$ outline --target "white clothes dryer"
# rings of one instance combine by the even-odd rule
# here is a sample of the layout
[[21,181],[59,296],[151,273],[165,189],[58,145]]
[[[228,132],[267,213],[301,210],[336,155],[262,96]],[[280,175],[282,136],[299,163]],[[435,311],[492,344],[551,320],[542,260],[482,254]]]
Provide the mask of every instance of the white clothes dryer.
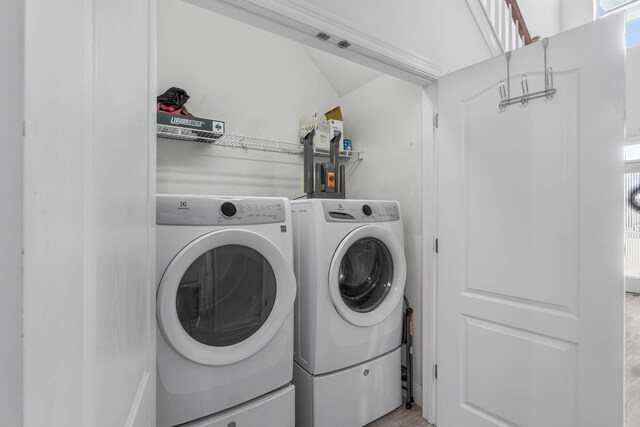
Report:
[[395,201],[333,200],[311,199],[292,202],[292,217],[294,236],[294,269],[298,284],[298,294],[295,307],[294,370],[294,383],[296,387],[296,423],[297,427],[361,426],[400,406],[402,398],[400,349],[402,330],[402,305],[406,276],[403,229],[399,206]]
[[226,427],[230,425],[250,425],[254,422],[294,427],[294,389],[292,385],[293,309],[296,287],[292,264],[292,238],[289,200],[281,198],[265,198],[170,195],[157,195],[157,229],[156,234],[157,256],[157,426],[164,427],[190,422],[192,426]]

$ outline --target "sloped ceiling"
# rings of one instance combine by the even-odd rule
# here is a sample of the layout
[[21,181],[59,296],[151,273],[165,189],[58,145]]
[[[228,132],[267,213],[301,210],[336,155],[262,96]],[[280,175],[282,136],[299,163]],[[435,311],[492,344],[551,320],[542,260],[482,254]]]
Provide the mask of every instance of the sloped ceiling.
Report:
[[341,97],[382,75],[382,73],[333,55],[304,45],[303,48],[312,61],[336,91],[339,96]]

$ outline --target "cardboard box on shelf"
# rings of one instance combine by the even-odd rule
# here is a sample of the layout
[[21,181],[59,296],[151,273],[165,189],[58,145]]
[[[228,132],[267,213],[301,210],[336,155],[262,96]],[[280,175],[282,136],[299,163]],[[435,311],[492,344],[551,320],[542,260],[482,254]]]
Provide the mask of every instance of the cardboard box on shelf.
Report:
[[343,152],[343,142],[344,136],[342,114],[340,107],[338,106],[329,111],[322,117],[316,112],[305,114],[300,120],[299,134],[300,142],[312,129],[316,129],[313,142],[314,148],[328,151],[330,148],[330,141],[338,130],[341,134],[339,145],[340,151]]
[[[325,113],[325,118],[326,122],[330,124],[330,135],[329,140],[339,131],[341,135],[338,144],[340,152],[344,152],[343,145],[344,135],[343,122],[343,118],[340,106],[338,106]],[[329,148],[327,145],[327,149]]]
[[306,114],[300,119],[299,134],[301,144],[303,139],[310,131],[315,129],[315,133],[313,143],[314,148],[318,148],[326,150],[329,150],[331,131],[330,125],[325,121],[324,116],[320,116],[317,111],[315,112]]

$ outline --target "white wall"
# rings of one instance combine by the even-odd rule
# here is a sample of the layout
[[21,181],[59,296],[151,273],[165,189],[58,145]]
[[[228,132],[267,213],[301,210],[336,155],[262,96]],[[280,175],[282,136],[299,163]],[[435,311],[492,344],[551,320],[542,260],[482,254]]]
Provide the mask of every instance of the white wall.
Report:
[[632,48],[627,49],[626,90],[627,97],[626,102],[626,136],[629,142],[640,143],[640,45]]
[[[345,134],[350,136],[355,149],[365,148],[366,156],[348,178],[349,198],[368,199],[399,200],[403,216],[406,258],[407,262],[407,280],[405,293],[414,311],[414,383],[420,393],[422,388],[422,285],[423,281],[422,256],[423,173],[422,158],[423,125],[422,88],[389,76],[383,76],[341,98],[341,105],[349,112],[345,124]],[[421,396],[416,396],[416,402],[421,405]]]
[[[345,136],[352,138],[354,150],[366,150],[365,160],[347,160],[347,190],[349,198],[396,199],[400,201],[405,220],[405,243],[409,273],[407,294],[416,312],[415,384],[421,385],[420,307],[421,303],[422,161],[422,88],[388,76],[379,77],[340,97],[299,44],[178,0],[171,0],[159,4],[159,28],[178,22],[191,24],[180,27],[181,39],[205,41],[225,39],[234,40],[233,45],[221,44],[219,52],[226,60],[220,61],[213,53],[205,54],[196,46],[190,49],[181,42],[161,34],[159,41],[159,92],[173,85],[185,88],[192,96],[187,105],[192,113],[227,121],[228,133],[270,137],[292,142],[297,140],[298,120],[303,112],[317,109],[323,111],[334,105],[341,105],[345,119]],[[274,195],[294,198],[302,195],[302,156],[226,149],[205,144],[158,140],[158,192],[178,193],[240,195]],[[182,62],[173,61],[175,52],[180,49]],[[262,58],[278,58],[269,63]]]
[[51,2],[26,0],[25,61],[24,248],[24,426],[76,426],[155,425],[155,357],[152,267],[151,197],[154,183],[150,161],[156,153],[150,137],[153,102],[149,88],[150,26],[154,1],[100,1],[70,0]]
[[0,274],[2,281],[0,288],[0,367],[0,425],[11,426],[18,426],[22,424],[22,257],[22,213],[23,168],[22,164],[23,150],[22,125],[23,118],[24,48],[24,4],[22,0],[4,1],[0,15],[0,93],[0,115],[3,119],[2,152],[0,156],[0,198],[3,208],[0,212]]
[[566,31],[593,21],[594,17],[594,0],[560,0],[560,31]]
[[594,16],[594,9],[593,0],[519,0],[518,3],[530,32],[531,36],[549,37],[587,23],[593,20]]
[[561,32],[561,5],[564,0],[519,0],[518,4],[523,15],[525,22],[532,37],[539,36],[543,38],[552,36]]
[[[303,113],[318,110],[323,113],[340,102],[338,95],[299,44],[178,0],[164,0],[159,5],[158,16],[159,28],[174,27],[182,35],[176,38],[172,32],[160,32],[158,58],[158,94],[172,86],[182,87],[191,95],[186,107],[195,115],[226,121],[226,131],[231,134],[264,138],[293,143],[298,142],[299,119]],[[302,156],[221,148],[199,143],[179,142],[158,139],[158,193],[173,193],[284,196],[294,198],[302,195]]]

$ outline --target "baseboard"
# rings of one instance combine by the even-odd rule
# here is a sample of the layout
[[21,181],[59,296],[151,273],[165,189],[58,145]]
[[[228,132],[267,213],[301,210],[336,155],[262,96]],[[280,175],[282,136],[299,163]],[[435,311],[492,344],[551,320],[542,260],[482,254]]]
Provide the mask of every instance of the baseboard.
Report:
[[423,393],[422,386],[418,385],[414,385],[413,388],[413,395],[415,404],[416,404],[422,407],[423,405]]
[[[422,386],[418,385],[413,385],[413,396],[414,404],[419,406],[422,407],[423,405],[423,391]],[[406,400],[406,391],[403,385],[403,405],[405,404]]]

